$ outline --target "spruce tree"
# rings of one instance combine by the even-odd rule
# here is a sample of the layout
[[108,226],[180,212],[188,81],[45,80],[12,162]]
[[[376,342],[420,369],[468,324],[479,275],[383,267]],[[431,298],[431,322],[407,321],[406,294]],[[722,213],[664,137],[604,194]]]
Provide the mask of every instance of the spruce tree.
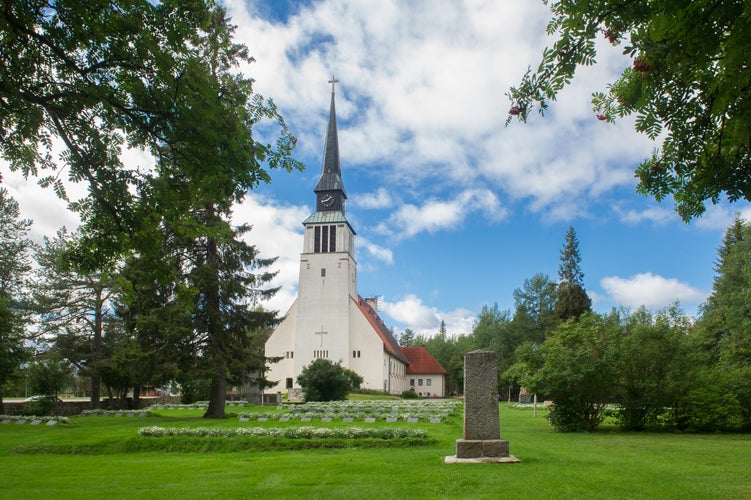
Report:
[[559,280],[556,292],[555,314],[562,321],[572,318],[578,318],[581,314],[591,311],[591,300],[588,296],[583,286],[583,273],[580,267],[581,258],[579,252],[579,244],[574,229],[570,226],[565,236],[563,248],[560,253],[561,259],[558,272]]

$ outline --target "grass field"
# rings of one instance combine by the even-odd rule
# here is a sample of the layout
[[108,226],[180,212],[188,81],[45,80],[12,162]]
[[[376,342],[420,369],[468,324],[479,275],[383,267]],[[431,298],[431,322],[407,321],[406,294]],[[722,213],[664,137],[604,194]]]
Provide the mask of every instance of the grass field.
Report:
[[[590,434],[565,434],[553,432],[541,411],[535,419],[531,410],[511,408],[501,404],[501,436],[510,442],[511,453],[523,461],[517,464],[443,464],[443,457],[455,453],[455,440],[462,435],[461,411],[443,423],[383,423],[354,425],[413,426],[427,430],[434,444],[413,447],[227,451],[213,452],[167,452],[158,450],[157,438],[138,437],[137,430],[145,426],[179,426],[302,425],[298,422],[239,423],[236,418],[218,422],[201,420],[201,410],[163,410],[150,417],[73,417],[70,424],[53,426],[0,425],[0,498],[17,499],[36,498],[142,498],[258,498],[335,499],[371,498],[394,499],[427,498],[751,498],[751,435],[704,435],[625,433],[609,428]],[[339,426],[352,424],[310,422],[319,426]]]

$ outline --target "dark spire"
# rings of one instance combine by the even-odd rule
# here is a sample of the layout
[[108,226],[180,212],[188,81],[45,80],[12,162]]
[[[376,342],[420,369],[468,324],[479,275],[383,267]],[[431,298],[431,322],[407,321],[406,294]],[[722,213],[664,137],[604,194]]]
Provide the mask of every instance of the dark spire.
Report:
[[323,158],[322,171],[321,176],[313,192],[328,191],[340,191],[345,199],[346,195],[341,175],[338,141],[335,108],[335,85],[338,81],[332,75],[332,79],[328,82],[332,84],[330,113]]

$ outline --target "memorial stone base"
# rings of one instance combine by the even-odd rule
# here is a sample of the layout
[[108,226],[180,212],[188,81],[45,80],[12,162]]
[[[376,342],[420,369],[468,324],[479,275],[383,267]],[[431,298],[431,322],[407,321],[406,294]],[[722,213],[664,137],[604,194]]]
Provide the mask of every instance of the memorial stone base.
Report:
[[520,462],[520,460],[509,453],[509,443],[505,440],[476,440],[458,439],[456,442],[456,448],[457,454],[454,456],[447,456],[444,460],[445,463],[511,463]]

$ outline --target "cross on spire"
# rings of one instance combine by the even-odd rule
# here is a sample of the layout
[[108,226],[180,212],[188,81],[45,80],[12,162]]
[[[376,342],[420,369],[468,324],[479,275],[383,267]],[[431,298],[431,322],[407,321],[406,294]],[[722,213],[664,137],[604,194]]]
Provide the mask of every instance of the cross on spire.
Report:
[[332,73],[332,79],[327,82],[332,84],[332,96],[335,92],[335,84],[339,82],[339,79],[338,81]]

